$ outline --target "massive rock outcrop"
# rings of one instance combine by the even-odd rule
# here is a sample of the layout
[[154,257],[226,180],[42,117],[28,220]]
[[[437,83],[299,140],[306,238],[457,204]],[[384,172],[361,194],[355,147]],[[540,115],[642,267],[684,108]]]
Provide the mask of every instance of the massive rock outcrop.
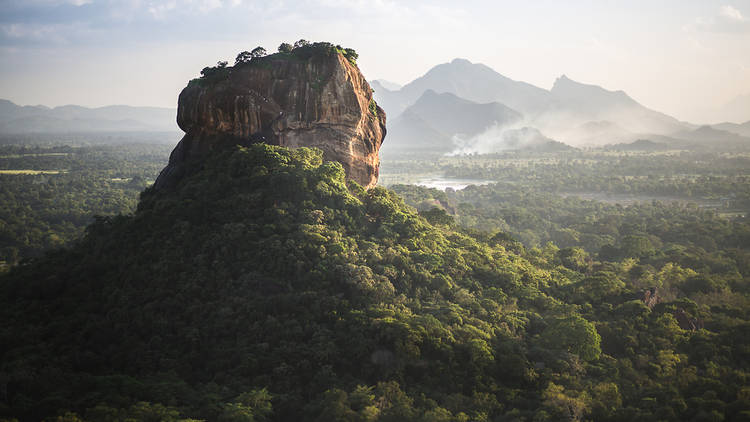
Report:
[[290,52],[255,58],[248,62],[226,68],[204,68],[205,77],[191,81],[179,96],[177,123],[186,133],[171,155],[168,166],[161,172],[155,184],[156,189],[172,186],[211,152],[239,144],[244,145],[260,142],[288,147],[316,147],[323,151],[324,160],[340,162],[349,178],[369,189],[377,183],[379,164],[379,148],[385,136],[385,112],[375,104],[370,86],[358,68],[337,49],[312,45]]

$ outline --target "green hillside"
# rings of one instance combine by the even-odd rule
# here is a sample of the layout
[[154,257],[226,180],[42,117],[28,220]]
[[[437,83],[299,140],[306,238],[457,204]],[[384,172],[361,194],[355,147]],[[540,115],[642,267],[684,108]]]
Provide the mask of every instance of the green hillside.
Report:
[[[217,154],[171,191],[146,190],[134,215],[97,219],[77,245],[14,268],[0,282],[0,419],[77,421],[173,421],[191,418],[212,421],[371,421],[750,420],[750,311],[744,302],[709,311],[684,297],[646,307],[641,290],[627,276],[627,264],[593,262],[581,249],[527,249],[503,232],[490,234],[457,228],[450,216],[435,208],[420,215],[393,192],[378,187],[368,191],[346,180],[340,163],[323,163],[320,151],[302,148],[293,150],[260,144]],[[671,277],[710,291],[677,265]],[[679,317],[695,321],[696,330],[680,328]]]

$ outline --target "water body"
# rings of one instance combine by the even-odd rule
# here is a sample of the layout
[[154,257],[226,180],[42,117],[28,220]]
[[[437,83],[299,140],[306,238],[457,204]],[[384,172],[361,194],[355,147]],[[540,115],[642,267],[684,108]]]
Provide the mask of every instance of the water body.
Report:
[[485,185],[496,182],[492,180],[472,179],[455,178],[440,176],[434,176],[432,177],[422,179],[415,183],[417,185],[429,188],[433,188],[444,191],[448,188],[455,190],[461,190],[471,185]]

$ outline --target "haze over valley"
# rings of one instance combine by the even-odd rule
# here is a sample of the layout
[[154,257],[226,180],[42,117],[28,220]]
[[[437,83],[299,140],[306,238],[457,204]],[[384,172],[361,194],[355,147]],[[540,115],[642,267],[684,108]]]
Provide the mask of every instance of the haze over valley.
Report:
[[425,75],[396,90],[388,89],[376,80],[371,82],[378,102],[389,115],[389,143],[384,144],[384,154],[403,152],[442,152],[447,154],[492,153],[508,150],[539,147],[554,141],[577,147],[588,147],[647,140],[657,141],[676,147],[705,142],[715,142],[738,145],[750,141],[745,135],[750,122],[699,125],[683,121],[643,106],[622,91],[611,91],[601,87],[573,81],[564,75],[557,78],[550,91],[523,82],[511,80],[486,66],[463,59],[456,60],[433,67]]

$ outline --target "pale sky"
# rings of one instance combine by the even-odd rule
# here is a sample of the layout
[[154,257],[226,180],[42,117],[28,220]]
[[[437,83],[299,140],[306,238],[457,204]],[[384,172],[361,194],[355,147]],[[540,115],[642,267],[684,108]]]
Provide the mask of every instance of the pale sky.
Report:
[[385,79],[403,84],[425,73],[432,66],[460,57],[485,64],[508,77],[548,88],[561,73],[580,82],[600,85],[611,90],[622,89],[644,105],[686,120],[699,121],[701,112],[750,93],[750,0],[621,0],[558,1],[280,0],[0,0],[0,97],[22,104],[99,106],[117,104],[175,107],[180,90],[205,67],[223,59],[232,62],[237,53],[260,45],[273,52],[279,44],[303,38],[312,41],[328,41],[358,50],[360,67],[368,79]]

